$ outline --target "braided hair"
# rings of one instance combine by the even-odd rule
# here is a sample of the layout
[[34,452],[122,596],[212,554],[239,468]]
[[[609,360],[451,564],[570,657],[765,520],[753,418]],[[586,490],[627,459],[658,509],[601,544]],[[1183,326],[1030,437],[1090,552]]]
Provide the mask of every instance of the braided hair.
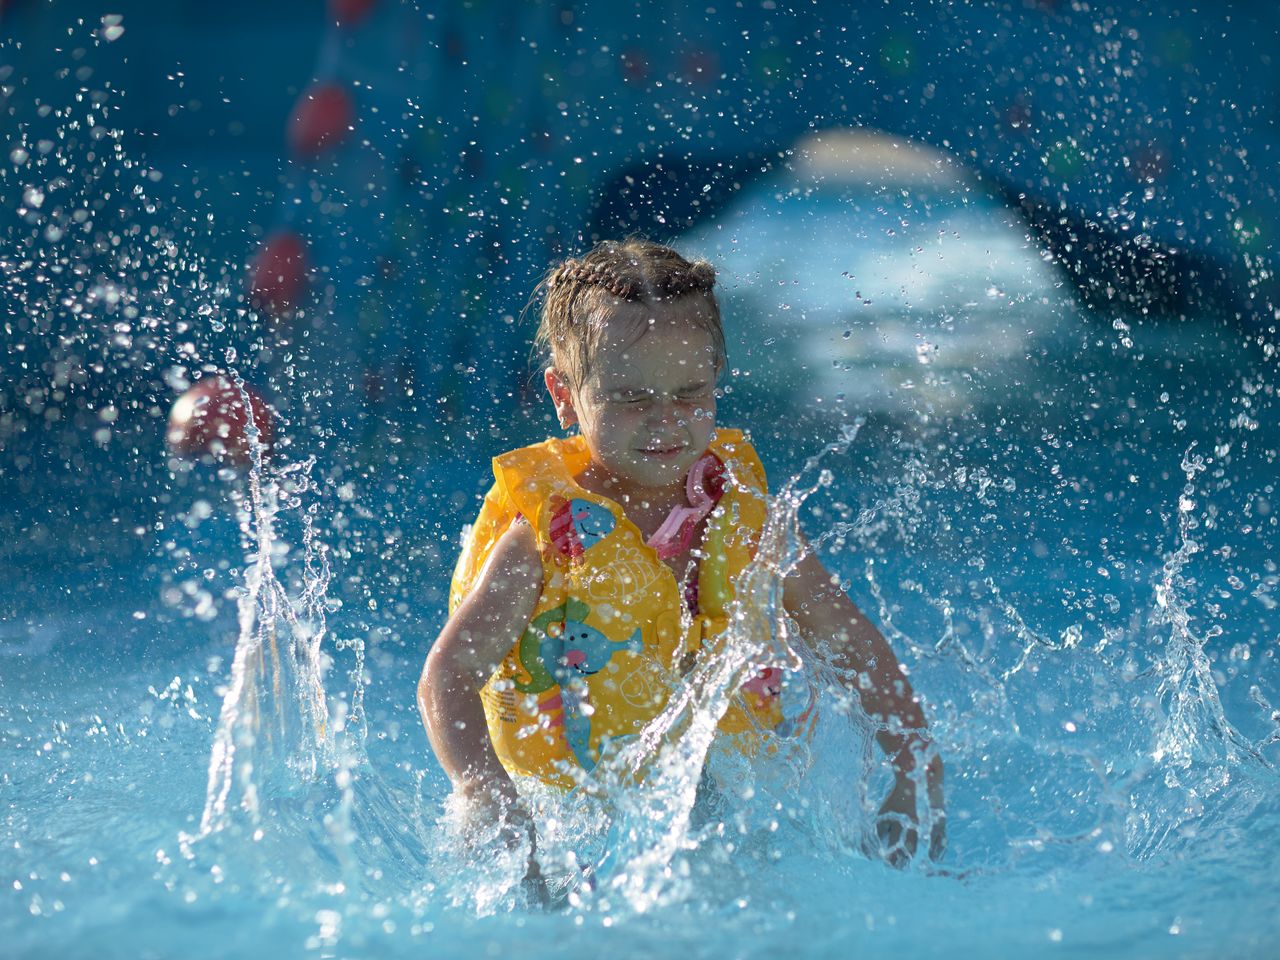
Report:
[[535,345],[549,352],[552,363],[576,385],[584,383],[601,339],[605,320],[624,309],[624,304],[652,304],[667,303],[697,295],[711,308],[689,310],[690,324],[710,332],[720,366],[724,363],[725,347],[719,307],[714,294],[715,270],[706,260],[689,261],[670,247],[639,238],[631,238],[621,241],[602,241],[581,257],[567,259],[549,271],[536,290],[533,299],[542,298],[540,326],[535,336]]

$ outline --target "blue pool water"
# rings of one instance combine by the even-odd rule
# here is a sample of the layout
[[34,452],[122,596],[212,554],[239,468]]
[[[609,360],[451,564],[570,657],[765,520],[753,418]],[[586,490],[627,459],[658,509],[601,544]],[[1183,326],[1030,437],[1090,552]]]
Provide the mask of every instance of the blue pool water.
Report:
[[[14,583],[0,636],[1,934],[7,956],[473,956],[478,954],[760,956],[799,951],[812,956],[1268,956],[1280,931],[1272,892],[1279,851],[1277,635],[1274,399],[1263,383],[1241,423],[1235,370],[1207,390],[1156,365],[1100,354],[1079,362],[1093,388],[1010,416],[985,406],[939,424],[871,417],[851,444],[806,470],[803,462],[840,434],[840,420],[796,410],[793,421],[756,430],[776,490],[798,475],[803,526],[889,637],[925,699],[947,768],[949,848],[943,860],[896,871],[865,852],[884,777],[857,711],[820,662],[804,657],[820,700],[816,728],[752,765],[711,745],[707,766],[721,786],[719,799],[697,798],[701,754],[676,759],[660,785],[625,790],[612,807],[542,796],[542,850],[556,899],[548,910],[529,907],[520,889],[521,861],[490,837],[465,834],[449,814],[447,781],[431,757],[412,697],[424,655],[439,626],[456,532],[486,480],[480,462],[441,461],[344,486],[317,465],[234,480],[182,470],[154,481],[171,495],[162,529],[137,534],[147,547],[95,565],[33,564]],[[683,730],[714,722],[718,677],[692,677]],[[85,516],[82,536],[111,542],[110,520]]]

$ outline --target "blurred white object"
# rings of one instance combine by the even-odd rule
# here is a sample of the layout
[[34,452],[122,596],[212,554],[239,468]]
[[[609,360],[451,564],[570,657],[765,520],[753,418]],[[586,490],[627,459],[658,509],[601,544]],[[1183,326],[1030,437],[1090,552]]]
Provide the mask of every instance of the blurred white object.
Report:
[[956,160],[927,146],[867,131],[827,130],[798,142],[784,171],[749,186],[733,205],[675,242],[682,251],[706,257],[717,266],[731,365],[747,375],[732,380],[735,390],[764,391],[806,406],[839,404],[853,412],[948,414],[976,404],[997,403],[1006,392],[1026,386],[1042,358],[1070,356],[1088,343],[1084,314],[1063,276],[1030,237],[1024,221]]

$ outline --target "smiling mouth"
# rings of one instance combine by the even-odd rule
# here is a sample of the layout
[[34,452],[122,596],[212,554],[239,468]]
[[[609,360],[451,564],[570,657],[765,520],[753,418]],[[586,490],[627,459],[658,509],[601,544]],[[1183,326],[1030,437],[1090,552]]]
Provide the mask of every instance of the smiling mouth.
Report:
[[646,455],[653,456],[673,456],[680,453],[684,450],[684,446],[672,446],[674,447],[651,448],[642,448],[640,452]]

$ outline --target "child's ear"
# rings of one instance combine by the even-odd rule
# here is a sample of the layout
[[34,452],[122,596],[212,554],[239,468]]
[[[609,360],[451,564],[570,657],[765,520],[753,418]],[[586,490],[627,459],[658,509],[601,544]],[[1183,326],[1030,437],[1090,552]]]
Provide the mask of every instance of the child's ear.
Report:
[[569,427],[579,422],[573,404],[572,392],[566,379],[555,367],[547,367],[544,373],[544,380],[556,411],[561,428]]

